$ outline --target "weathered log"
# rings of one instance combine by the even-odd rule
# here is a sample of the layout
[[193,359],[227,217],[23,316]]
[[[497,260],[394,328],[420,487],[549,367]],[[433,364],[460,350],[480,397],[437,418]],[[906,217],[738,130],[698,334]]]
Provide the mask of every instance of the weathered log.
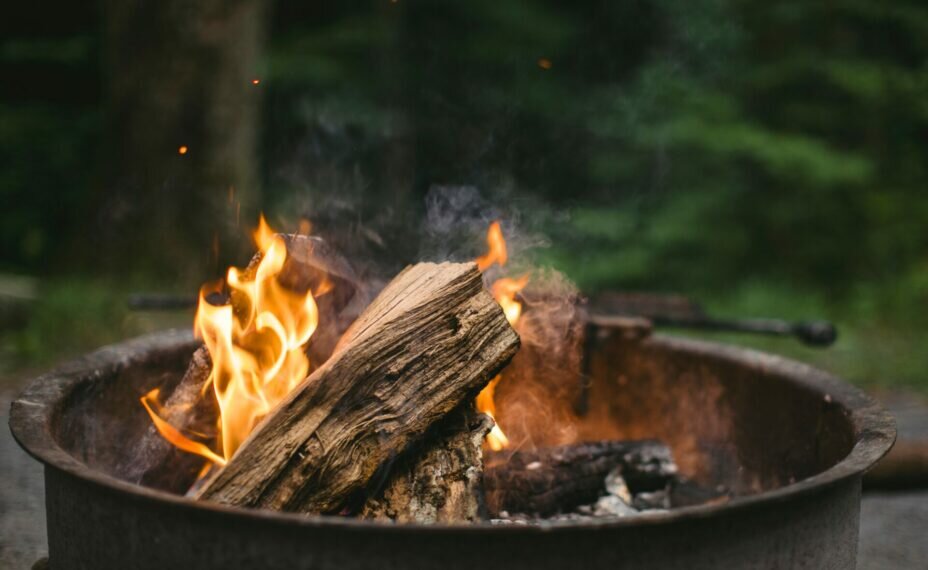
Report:
[[577,506],[594,502],[604,492],[606,475],[619,467],[622,475],[632,492],[649,491],[665,487],[677,470],[667,446],[657,441],[644,440],[640,441],[602,441],[539,449],[535,451],[512,451],[488,452],[484,477],[485,499],[489,516],[498,517],[501,512],[530,514],[544,516],[571,511]]
[[[356,317],[366,302],[363,289],[349,264],[318,237],[280,234],[287,248],[287,257],[276,279],[282,286],[297,293],[320,292],[316,300],[321,322],[326,324],[317,330],[306,349],[312,366],[319,366],[331,355],[338,338]],[[212,392],[205,386],[210,374],[212,364],[208,350],[203,346],[196,350],[182,379],[173,387],[164,387],[160,393],[162,418],[182,433],[207,443],[215,438],[218,407]],[[153,425],[140,438],[132,455],[120,469],[120,476],[128,480],[168,491],[183,493],[191,486],[205,461],[202,457],[179,450],[162,437]],[[245,280],[252,279],[263,254],[256,253],[244,271]],[[224,295],[213,296],[223,303]]]
[[202,486],[198,498],[236,505],[291,511],[327,513],[340,510],[350,496],[364,489],[378,469],[391,458],[400,454],[436,422],[474,395],[509,361],[518,348],[519,339],[506,320],[501,309],[485,289],[475,264],[424,263],[409,267],[392,281],[347,331],[330,359],[315,371],[260,423],[224,468]]
[[432,429],[415,445],[384,470],[385,485],[368,498],[360,514],[361,517],[400,522],[435,523],[474,522],[481,520],[482,506],[482,443],[494,424],[492,418],[476,411],[469,402],[452,412]]

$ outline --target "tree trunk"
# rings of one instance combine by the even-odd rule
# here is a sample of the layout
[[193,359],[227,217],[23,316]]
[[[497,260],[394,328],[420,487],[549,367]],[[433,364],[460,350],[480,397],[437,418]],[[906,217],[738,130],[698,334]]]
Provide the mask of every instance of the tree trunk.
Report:
[[[92,258],[122,272],[133,269],[158,270],[201,280],[204,272],[218,269],[217,244],[242,243],[239,211],[249,224],[255,219],[255,136],[258,98],[262,85],[254,85],[264,26],[265,4],[257,0],[204,0],[192,3],[179,0],[143,0],[137,3],[108,0],[104,1],[107,138],[105,162],[107,178],[95,208],[97,218],[87,222],[102,245]],[[230,247],[225,257],[231,259],[240,252]]]

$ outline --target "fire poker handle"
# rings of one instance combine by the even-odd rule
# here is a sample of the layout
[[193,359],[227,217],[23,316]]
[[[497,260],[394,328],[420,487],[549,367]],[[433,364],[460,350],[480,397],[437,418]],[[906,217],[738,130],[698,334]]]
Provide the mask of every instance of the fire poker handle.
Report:
[[191,309],[196,307],[197,303],[197,296],[188,296],[157,293],[134,293],[129,295],[127,300],[129,310],[136,311],[170,311]]
[[805,345],[824,347],[832,345],[836,341],[838,334],[835,325],[827,321],[803,321],[793,324],[792,330],[794,335],[802,341]]
[[825,321],[810,321],[790,322],[778,319],[721,319],[701,316],[694,318],[680,318],[674,319],[663,317],[651,318],[655,325],[679,328],[725,332],[738,332],[778,336],[794,336],[807,346],[826,347],[834,343],[837,338],[837,329],[832,323]]

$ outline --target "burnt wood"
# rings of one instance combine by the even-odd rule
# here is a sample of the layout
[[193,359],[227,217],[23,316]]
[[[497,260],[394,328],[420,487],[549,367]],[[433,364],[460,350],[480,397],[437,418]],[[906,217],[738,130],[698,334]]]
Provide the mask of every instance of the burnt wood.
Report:
[[[159,489],[181,493],[187,490],[206,461],[203,457],[180,450],[161,436],[153,424],[142,435],[121,469],[121,475],[128,480]],[[215,439],[218,414],[218,404],[211,391],[204,392],[211,370],[212,363],[208,350],[202,345],[194,353],[183,377],[164,402],[162,409],[162,418],[183,433],[200,441],[209,441]]]
[[492,418],[475,410],[470,402],[452,412],[424,436],[419,444],[414,446],[385,470],[386,484],[367,500],[360,514],[361,517],[400,522],[434,523],[473,522],[481,520],[482,508],[482,446],[484,439],[494,424]]
[[484,477],[485,497],[488,514],[495,518],[503,512],[522,513],[544,516],[571,511],[577,506],[594,502],[604,491],[604,480],[610,471],[620,467],[622,476],[633,492],[649,491],[665,487],[677,470],[668,447],[663,443],[652,440],[636,441],[601,441],[538,449],[534,451],[504,451],[487,453]]
[[421,263],[404,269],[382,292],[347,331],[330,359],[313,373],[257,427],[225,467],[204,485],[197,497],[226,504],[290,511],[326,513],[340,510],[350,496],[366,487],[375,473],[386,461],[402,452],[436,422],[477,393],[516,353],[520,341],[496,302],[484,288],[481,275],[475,264]]

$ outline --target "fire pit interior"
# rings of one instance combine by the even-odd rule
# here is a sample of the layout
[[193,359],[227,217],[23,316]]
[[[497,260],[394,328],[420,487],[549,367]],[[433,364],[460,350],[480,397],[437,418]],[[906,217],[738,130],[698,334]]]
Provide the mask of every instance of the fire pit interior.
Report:
[[[742,361],[717,358],[707,362],[707,356],[715,351],[700,352],[701,344],[664,337],[654,340],[624,338],[624,329],[597,328],[598,340],[590,355],[592,375],[587,384],[577,384],[572,390],[575,398],[588,400],[588,411],[580,415],[576,427],[581,441],[658,439],[670,445],[682,476],[708,489],[725,488],[735,496],[750,495],[783,487],[827,470],[849,454],[856,440],[853,420],[832,394],[784,382],[779,374],[764,374],[764,366],[783,361],[759,353],[730,350],[738,356],[749,355],[755,366],[746,370]],[[115,375],[77,384],[50,428],[59,445],[91,469],[121,478],[127,458],[135,457],[134,448],[151,426],[150,418],[138,404],[138,394],[175,383],[182,377],[194,345],[192,338],[186,350],[132,364]],[[170,490],[182,495],[186,489],[183,485]],[[688,351],[674,351],[675,347],[687,347]]]

